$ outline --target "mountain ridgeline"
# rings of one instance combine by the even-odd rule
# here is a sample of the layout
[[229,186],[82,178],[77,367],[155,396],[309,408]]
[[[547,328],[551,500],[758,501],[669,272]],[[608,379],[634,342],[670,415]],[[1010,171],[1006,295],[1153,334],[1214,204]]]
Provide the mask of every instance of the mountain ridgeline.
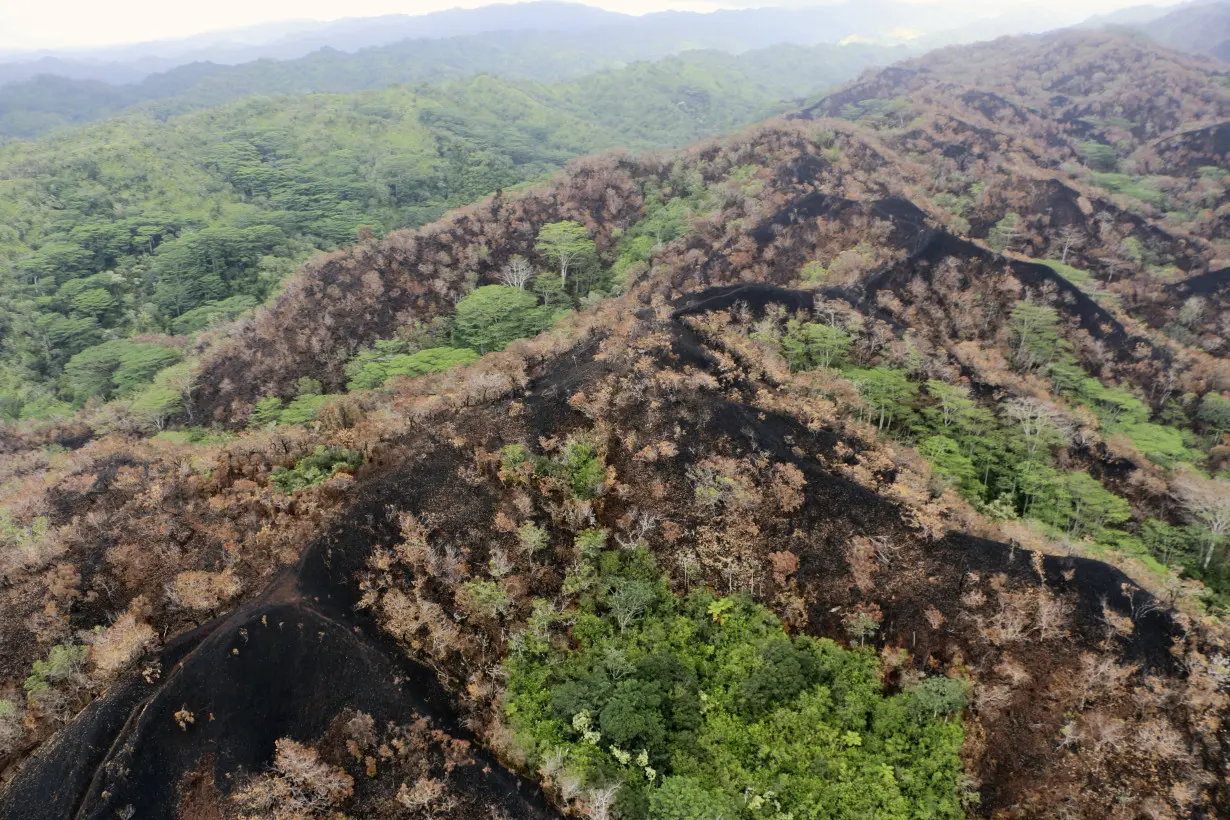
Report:
[[574,80],[597,71],[622,68],[633,62],[660,60],[677,54],[689,64],[691,52],[707,49],[743,53],[730,59],[729,70],[741,71],[754,81],[796,87],[808,70],[819,69],[801,92],[815,91],[845,80],[872,63],[884,64],[900,57],[904,49],[865,45],[840,46],[820,37],[799,37],[800,42],[766,48],[765,37],[690,36],[685,27],[659,32],[623,27],[610,30],[603,28],[563,34],[552,31],[506,31],[452,38],[404,40],[351,53],[327,47],[290,61],[261,60],[235,65],[191,63],[126,84],[111,84],[95,79],[73,79],[53,74],[40,75],[24,82],[0,86],[0,138],[33,138],[60,128],[102,119],[136,106],[158,118],[223,104],[249,95],[341,93],[384,88],[397,84],[440,83],[486,73],[509,79],[549,83]]

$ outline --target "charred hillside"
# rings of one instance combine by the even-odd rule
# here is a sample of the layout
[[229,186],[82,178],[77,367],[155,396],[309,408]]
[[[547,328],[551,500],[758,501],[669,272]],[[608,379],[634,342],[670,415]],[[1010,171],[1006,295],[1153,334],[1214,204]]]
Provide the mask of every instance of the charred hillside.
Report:
[[[360,711],[381,724],[417,714],[465,741],[432,671],[402,658],[388,634],[422,650],[480,739],[508,754],[488,671],[498,654],[498,624],[472,620],[464,633],[424,616],[430,603],[450,612],[465,580],[480,575],[496,552],[514,554],[516,536],[499,522],[523,516],[527,492],[497,475],[497,453],[505,444],[589,435],[603,453],[611,488],[580,509],[546,489],[530,489],[528,502],[552,539],[546,553],[507,576],[517,591],[509,619],[531,600],[558,596],[573,527],[599,525],[624,538],[642,538],[667,563],[691,554],[691,573],[784,605],[797,629],[840,635],[844,614],[873,600],[882,616],[879,641],[909,651],[911,668],[967,668],[987,676],[980,706],[976,775],[986,808],[1026,803],[1031,811],[1082,799],[1084,765],[1071,754],[1054,754],[1054,740],[1080,699],[1080,721],[1115,720],[1142,732],[1181,718],[1162,704],[1146,712],[1113,689],[1136,677],[1170,688],[1181,703],[1202,680],[1177,661],[1171,649],[1190,640],[1182,623],[1142,602],[1143,593],[1119,571],[1085,559],[1047,557],[945,528],[966,526],[961,509],[911,495],[920,465],[890,460],[880,447],[837,427],[817,426],[764,398],[782,387],[722,365],[732,349],[711,318],[735,309],[803,308],[811,294],[747,284],[701,292],[664,317],[614,304],[596,314],[576,345],[529,366],[544,351],[534,342],[509,353],[527,364],[523,384],[496,401],[467,396],[463,377],[440,393],[417,385],[396,400],[399,408],[422,407],[383,432],[370,466],[340,487],[323,485],[314,495],[341,494],[337,513],[290,572],[278,575],[252,601],[180,638],[142,665],[162,671],[133,679],[95,701],[20,772],[7,794],[6,812],[27,817],[107,816],[130,805],[140,812],[169,815],[260,769],[277,737],[326,738],[328,760],[346,766],[345,732],[333,724]],[[511,817],[539,816],[530,788],[469,751],[447,777],[461,818],[480,805],[499,804]],[[753,488],[754,494],[714,510],[696,503],[689,465],[715,463]],[[351,807],[374,815],[392,799],[411,762],[395,757],[357,780]],[[387,571],[387,556],[399,555],[408,513],[428,527],[433,551],[410,575]],[[1149,788],[1132,773],[1157,750],[1106,749],[1098,765],[1121,773],[1104,788]],[[1169,759],[1164,777],[1217,760],[1214,735],[1198,741],[1209,761]],[[408,596],[422,613],[408,621],[392,601]],[[770,553],[794,555],[790,571],[771,570]],[[851,479],[861,467],[876,476],[870,487]],[[357,615],[353,609],[362,589],[375,600]],[[98,749],[88,760],[70,750]],[[1029,728],[1014,716],[1028,708]],[[56,802],[42,800],[54,782]]]
[[[1018,39],[945,52],[870,75],[795,116],[670,155],[607,155],[577,161],[541,188],[490,197],[419,230],[396,232],[308,264],[265,310],[200,338],[177,429],[152,435],[115,406],[3,437],[0,661],[2,816],[175,817],[329,816],[671,817],[669,799],[741,817],[770,802],[845,806],[843,817],[902,816],[924,804],[940,817],[1216,817],[1230,813],[1225,547],[1192,498],[1220,510],[1230,462],[1223,169],[1187,171],[1221,143],[1194,134],[1227,113],[1222,68],[1109,34]],[[564,278],[555,234],[585,257]],[[811,722],[795,747],[776,746],[795,731],[792,714]],[[857,772],[884,773],[874,789]]]

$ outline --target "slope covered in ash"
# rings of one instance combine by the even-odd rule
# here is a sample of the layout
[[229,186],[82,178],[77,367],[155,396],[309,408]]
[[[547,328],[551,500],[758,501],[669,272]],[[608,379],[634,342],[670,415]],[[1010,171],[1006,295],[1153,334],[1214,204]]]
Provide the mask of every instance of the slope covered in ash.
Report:
[[[1184,307],[1217,292],[1215,212],[1187,224],[1096,190],[1056,164],[1028,125],[1038,121],[1069,145],[1062,118],[979,88],[960,93],[991,114],[865,111],[855,119],[777,122],[670,157],[605,156],[576,162],[547,188],[483,201],[430,226],[337,254],[305,268],[266,312],[205,342],[184,413],[214,428],[194,436],[138,436],[117,407],[62,427],[16,431],[6,441],[2,671],[10,693],[38,661],[21,703],[26,724],[6,738],[4,811],[18,817],[58,783],[45,815],[136,813],[237,816],[315,771],[313,810],[382,817],[429,811],[461,817],[497,802],[513,817],[553,811],[602,817],[611,796],[567,758],[528,740],[507,690],[528,645],[571,646],[576,624],[608,607],[592,575],[625,561],[651,561],[671,596],[703,588],[764,604],[793,636],[822,636],[876,648],[885,692],[909,696],[927,681],[967,681],[959,760],[964,776],[946,796],[970,816],[1212,817],[1227,813],[1227,684],[1220,575],[1163,567],[1163,548],[1184,556],[1189,513],[1174,504],[1198,470],[1217,475],[1218,408],[1230,381],[1208,311]],[[539,230],[574,219],[596,243],[601,284],[550,330],[452,370],[345,392],[353,355],[386,338],[414,338],[519,255],[548,270]],[[305,376],[329,394],[307,423],[249,426],[269,399],[292,400]],[[1155,276],[1163,263],[1189,274],[1189,291],[1133,302],[1120,283]],[[1193,68],[1182,112],[1221,104],[1210,73]],[[807,116],[873,100],[856,84]],[[277,468],[305,475],[312,458],[338,469],[295,488]],[[1008,52],[1052,60],[1054,41],[1022,40]],[[1151,51],[1139,87],[1149,87],[1151,66],[1173,67],[1172,57]],[[1095,34],[1082,45],[1099,53],[1129,47]],[[645,817],[645,804],[624,801],[616,816]],[[586,742],[582,719],[558,743]],[[1147,122],[1183,120],[1150,104]],[[896,83],[907,67],[869,81]]]

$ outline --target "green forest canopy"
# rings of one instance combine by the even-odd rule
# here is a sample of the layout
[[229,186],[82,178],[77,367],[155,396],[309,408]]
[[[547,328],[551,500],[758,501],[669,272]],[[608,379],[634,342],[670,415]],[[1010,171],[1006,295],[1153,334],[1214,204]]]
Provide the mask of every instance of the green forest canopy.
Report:
[[[638,35],[579,43],[565,40],[555,32],[525,31],[431,40],[408,40],[351,54],[327,48],[294,60],[261,60],[233,66],[197,63],[152,75],[138,83],[123,85],[46,75],[0,88],[0,141],[5,137],[34,138],[65,127],[99,120],[136,107],[159,119],[228,103],[252,95],[343,93],[382,89],[400,84],[443,83],[488,74],[514,81],[560,83],[587,78],[587,82],[569,86],[587,103],[624,73],[624,66],[641,73],[660,73],[669,86],[682,80],[697,91],[720,87],[725,95],[740,95],[744,81],[763,87],[763,99],[800,97],[822,87],[842,83],[872,64],[887,64],[903,56],[903,50],[863,44],[802,46],[786,45],[751,50],[736,56],[716,50],[698,50],[698,44],[676,36],[647,40]],[[640,108],[634,101],[629,109],[649,123],[648,113],[671,116],[669,107]],[[617,91],[604,101],[621,109],[629,99]],[[642,80],[622,78],[626,85]]]
[[[615,788],[618,817],[660,819],[786,817],[838,820],[842,818],[956,818],[964,816],[960,785],[965,681],[943,677],[928,678],[898,694],[885,693],[880,659],[871,648],[844,649],[831,640],[788,636],[770,610],[740,598],[718,598],[706,589],[681,598],[672,593],[645,549],[597,551],[603,531],[586,531],[577,536],[583,566],[571,572],[564,588],[578,595],[578,610],[560,614],[546,601],[537,602],[527,629],[513,637],[508,665],[508,716],[521,746],[544,775],[576,778],[588,791]],[[470,608],[481,617],[495,617],[507,595],[497,583],[476,581]],[[556,623],[570,624],[561,637],[551,634]]]
[[771,114],[783,106],[782,95],[802,91],[813,77],[841,79],[855,66],[833,65],[827,49],[794,49],[732,57],[712,51],[609,71],[561,84],[513,83],[485,75],[436,87],[398,87],[354,94],[272,98],[258,97],[161,121],[141,111],[35,142],[0,145],[0,356],[8,375],[0,378],[0,412],[10,418],[27,417],[113,393],[83,389],[84,380],[64,381],[65,365],[92,348],[137,334],[189,334],[233,317],[269,298],[294,268],[314,251],[353,243],[361,225],[377,233],[426,223],[446,211],[492,192],[541,177],[578,155],[609,147],[660,148],[680,146]]

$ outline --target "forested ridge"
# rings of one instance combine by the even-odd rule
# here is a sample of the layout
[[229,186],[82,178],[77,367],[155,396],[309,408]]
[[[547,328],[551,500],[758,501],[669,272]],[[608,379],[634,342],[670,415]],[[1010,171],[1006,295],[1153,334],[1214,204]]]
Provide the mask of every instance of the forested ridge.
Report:
[[847,77],[871,52],[834,64],[832,50],[785,47],[736,57],[708,51],[602,73],[559,85],[514,82],[486,75],[436,86],[421,85],[343,95],[260,97],[165,120],[143,111],[37,142],[15,142],[0,148],[3,234],[0,238],[0,321],[9,376],[0,387],[0,411],[12,418],[47,412],[93,397],[111,399],[113,391],[60,380],[66,364],[88,348],[137,335],[160,348],[110,345],[111,354],[154,355],[160,364],[177,357],[188,335],[264,302],[296,265],[317,250],[332,249],[395,228],[420,225],[482,195],[541,177],[574,156],[610,146],[637,149],[678,147],[785,109],[787,101]]
[[[942,51],[865,75],[777,119],[678,151],[606,152],[569,160],[543,183],[504,186],[415,229],[371,220],[349,247],[311,257],[255,313],[227,323],[222,300],[201,305],[220,321],[188,343],[165,328],[85,348],[67,361],[55,388],[75,413],[44,413],[50,393],[20,395],[37,415],[2,428],[0,551],[0,764],[11,776],[0,809],[25,816],[484,816],[698,820],[702,818],[1217,817],[1230,812],[1230,659],[1230,399],[1226,142],[1230,103],[1224,66],[1113,33],[1059,33]],[[668,143],[720,115],[674,94],[641,97],[660,127],[648,127],[613,90],[625,75],[657,88],[657,68],[645,65],[550,88],[479,78],[461,85],[251,102],[173,119],[152,129],[261,109],[295,149],[266,164],[252,135],[208,161],[254,192],[234,213],[312,214],[295,160],[363,168],[378,140],[354,101],[418,99],[391,133],[422,140],[421,162],[460,189],[472,169],[548,169],[579,143],[612,135],[628,144]],[[96,279],[73,294],[65,322],[106,301]],[[470,140],[455,166],[439,148],[446,133]],[[314,128],[337,121],[353,135],[337,149]],[[437,204],[384,201],[355,218]],[[190,268],[204,281],[223,270],[208,253]]]
[[[567,35],[556,32],[504,32],[455,38],[413,40],[362,50],[353,54],[326,48],[294,60],[260,60],[235,66],[195,63],[150,76],[137,83],[118,85],[46,75],[0,88],[0,138],[31,138],[69,126],[85,124],[136,106],[159,118],[224,104],[252,94],[342,93],[380,89],[396,84],[441,83],[487,73],[511,80],[566,82],[603,70],[617,70],[635,62],[661,60],[677,55],[669,65],[677,69],[700,62],[727,75],[732,70],[773,87],[791,89],[794,96],[847,80],[868,64],[890,62],[902,49],[865,45],[780,45],[730,54],[734,46],[718,52],[696,51],[698,45],[682,34],[663,33],[643,35],[635,30],[604,30]],[[723,55],[715,66],[714,54]]]

